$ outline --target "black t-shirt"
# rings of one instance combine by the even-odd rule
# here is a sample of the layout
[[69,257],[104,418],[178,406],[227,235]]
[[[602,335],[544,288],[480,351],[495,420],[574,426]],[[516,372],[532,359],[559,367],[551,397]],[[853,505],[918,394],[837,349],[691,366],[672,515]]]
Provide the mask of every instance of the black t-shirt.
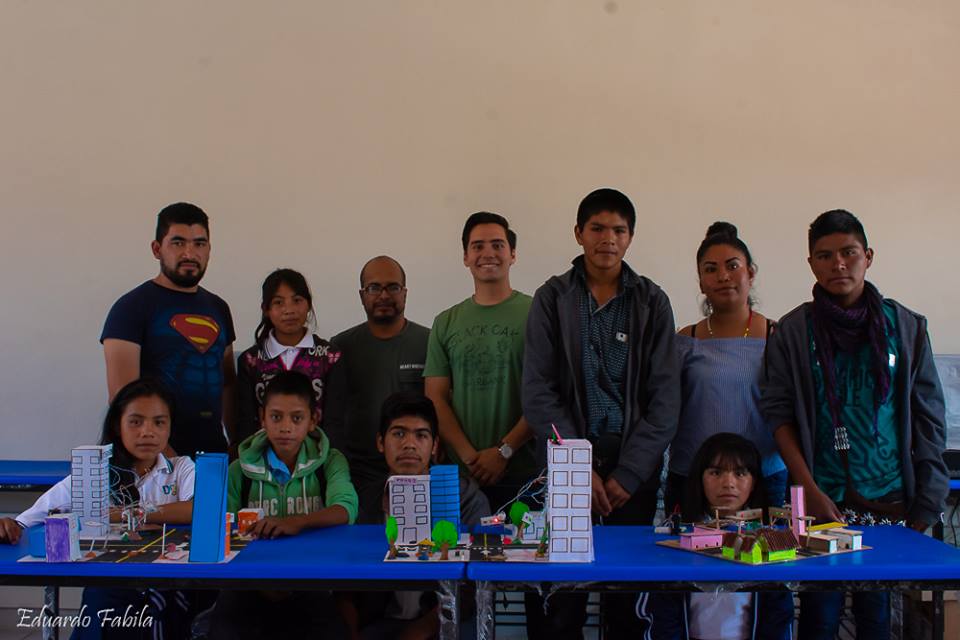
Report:
[[381,405],[386,398],[398,391],[424,391],[424,382],[422,377],[430,329],[408,320],[400,334],[388,339],[381,339],[372,335],[366,323],[351,328],[333,337],[330,341],[343,352],[342,366],[346,368],[347,400],[345,415],[344,441],[334,443],[348,458],[353,476],[360,485],[379,482],[381,491],[387,470],[383,457],[376,447]]
[[225,351],[236,338],[228,304],[219,297],[200,287],[196,293],[176,291],[148,281],[118,299],[107,316],[100,340],[117,339],[135,343],[141,347],[140,358],[140,375],[156,377],[175,395],[177,405],[173,416],[170,443],[178,454],[194,456],[197,451],[224,452],[228,448],[222,425],[223,360]]

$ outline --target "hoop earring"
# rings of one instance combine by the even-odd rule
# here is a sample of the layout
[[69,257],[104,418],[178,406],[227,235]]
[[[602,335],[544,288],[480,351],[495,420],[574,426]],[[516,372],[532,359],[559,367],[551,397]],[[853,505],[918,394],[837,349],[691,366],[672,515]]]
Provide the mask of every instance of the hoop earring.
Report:
[[702,294],[698,294],[699,306],[702,313],[705,318],[713,314],[713,308],[711,303],[708,298],[705,294],[701,293]]

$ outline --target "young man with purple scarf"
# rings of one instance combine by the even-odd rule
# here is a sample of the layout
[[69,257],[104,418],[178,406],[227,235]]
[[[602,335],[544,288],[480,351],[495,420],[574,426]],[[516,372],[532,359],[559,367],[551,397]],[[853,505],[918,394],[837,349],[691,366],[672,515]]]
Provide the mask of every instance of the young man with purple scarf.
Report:
[[[768,342],[766,375],[762,385],[761,407],[794,483],[804,485],[808,513],[823,521],[845,521],[844,513],[871,514],[879,520],[900,521],[921,532],[940,519],[948,489],[948,478],[942,455],[945,445],[945,407],[924,318],[891,299],[887,299],[864,277],[875,256],[859,220],[847,210],[832,210],[821,215],[810,225],[808,262],[815,277],[812,299],[785,315]],[[834,638],[838,628],[843,593],[803,593],[801,599],[799,638]],[[858,639],[890,637],[889,592],[866,592],[852,594]]]

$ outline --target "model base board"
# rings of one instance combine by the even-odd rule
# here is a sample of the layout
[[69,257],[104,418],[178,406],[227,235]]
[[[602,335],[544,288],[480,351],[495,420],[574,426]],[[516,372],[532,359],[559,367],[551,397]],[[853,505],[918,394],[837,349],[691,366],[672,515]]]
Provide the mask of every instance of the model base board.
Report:
[[713,547],[698,549],[689,549],[682,547],[678,540],[665,540],[656,542],[657,545],[688,552],[751,566],[757,566],[804,560],[812,558],[858,552],[872,548],[865,545],[858,549],[847,549],[839,550],[833,553],[818,551],[812,549],[802,548],[796,549],[796,558],[758,562],[754,563],[723,556],[722,547]]
[[441,552],[425,545],[396,545],[397,556],[391,559],[389,549],[384,556],[384,562],[512,562],[538,563],[551,562],[547,555],[538,556],[539,544],[528,543],[514,544],[515,543],[503,544],[499,535],[489,534],[475,534],[472,540],[470,534],[461,534],[458,544],[448,550],[448,556],[446,560],[441,559]]
[[[190,527],[179,528],[168,526],[165,539],[161,529],[138,531],[139,540],[102,539],[82,541],[79,562],[120,563],[180,563],[185,564],[189,562]],[[228,562],[238,555],[241,550],[249,543],[249,539],[233,533],[230,543],[230,552],[222,562]],[[45,562],[44,558],[29,555],[19,559],[20,562]]]

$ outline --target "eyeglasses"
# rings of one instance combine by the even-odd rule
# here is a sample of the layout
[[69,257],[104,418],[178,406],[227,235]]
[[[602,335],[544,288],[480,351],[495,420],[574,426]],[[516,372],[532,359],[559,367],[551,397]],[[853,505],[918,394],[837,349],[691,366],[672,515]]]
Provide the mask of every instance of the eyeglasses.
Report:
[[403,285],[396,283],[391,283],[384,286],[378,283],[372,283],[361,289],[362,292],[371,296],[378,296],[385,290],[390,295],[397,295],[405,289]]

